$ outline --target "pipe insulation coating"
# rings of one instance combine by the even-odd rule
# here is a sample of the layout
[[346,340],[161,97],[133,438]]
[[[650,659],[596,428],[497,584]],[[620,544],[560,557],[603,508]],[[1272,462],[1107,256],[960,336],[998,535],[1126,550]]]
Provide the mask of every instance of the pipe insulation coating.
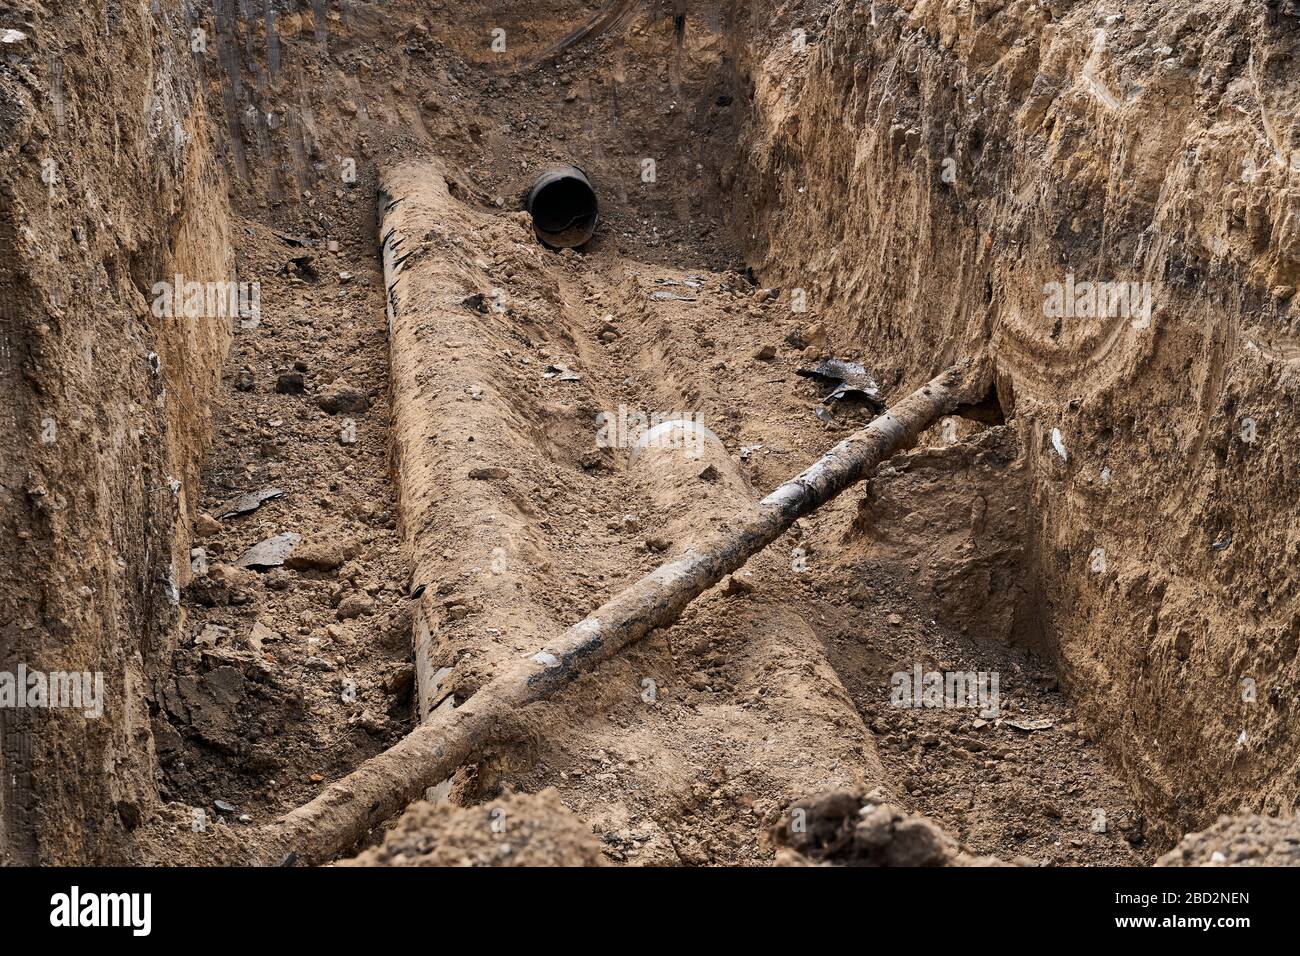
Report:
[[563,166],[547,170],[538,177],[526,195],[525,205],[532,218],[536,234],[543,243],[553,248],[562,249],[582,246],[592,238],[599,220],[599,206],[596,192],[585,172],[576,166]]

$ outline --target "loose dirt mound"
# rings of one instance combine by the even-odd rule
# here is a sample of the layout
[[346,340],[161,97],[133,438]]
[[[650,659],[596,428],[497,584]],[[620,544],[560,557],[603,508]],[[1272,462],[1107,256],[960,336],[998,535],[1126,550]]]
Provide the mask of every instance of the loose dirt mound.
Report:
[[1175,849],[1162,856],[1155,865],[1165,867],[1206,866],[1300,866],[1300,822],[1295,818],[1273,818],[1251,815],[1235,817],[1221,816],[1211,828],[1202,832],[1187,834]]
[[340,864],[346,866],[599,866],[605,864],[600,844],[588,829],[561,801],[556,791],[548,789],[536,794],[516,794],[470,808],[456,808],[446,804],[436,805],[422,801],[412,806],[380,845]]
[[770,835],[780,849],[777,855],[777,865],[798,866],[828,864],[852,866],[933,867],[1000,865],[1002,861],[989,857],[976,857],[967,852],[945,832],[923,817],[909,813],[895,805],[885,802],[883,790],[867,795],[843,791],[820,795],[796,804]]

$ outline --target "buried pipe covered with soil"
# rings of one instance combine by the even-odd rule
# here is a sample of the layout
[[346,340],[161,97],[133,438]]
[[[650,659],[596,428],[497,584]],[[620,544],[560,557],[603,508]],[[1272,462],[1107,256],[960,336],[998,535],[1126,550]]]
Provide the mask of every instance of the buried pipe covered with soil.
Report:
[[[797,521],[869,474],[881,462],[914,443],[919,435],[970,397],[972,365],[967,361],[940,374],[862,429],[841,442],[815,464],[685,552],[645,576],[527,658],[517,661],[484,685],[460,707],[437,713],[390,749],[370,759],[309,802],[264,828],[254,852],[256,863],[273,864],[282,862],[323,863],[357,843],[375,826],[394,815],[491,744],[507,739],[520,709],[544,699],[657,628],[673,623],[687,605],[781,536]],[[397,281],[396,268],[386,278],[391,285]]]

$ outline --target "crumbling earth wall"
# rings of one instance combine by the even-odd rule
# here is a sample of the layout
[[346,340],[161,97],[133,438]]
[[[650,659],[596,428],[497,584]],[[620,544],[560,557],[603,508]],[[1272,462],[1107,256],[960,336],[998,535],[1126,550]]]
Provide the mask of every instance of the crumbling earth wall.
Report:
[[[1300,727],[1296,713],[1300,509],[1296,509],[1300,327],[1293,298],[1300,278],[1300,127],[1296,114],[1300,20],[1239,0],[1095,5],[1061,0],[905,0],[834,4],[825,19],[806,22],[806,46],[777,12],[765,45],[751,46],[738,71],[752,93],[750,133],[731,176],[746,196],[739,232],[768,282],[804,292],[812,317],[826,325],[832,344],[869,342],[879,365],[918,380],[962,353],[985,354],[996,364],[1000,403],[1022,433],[1031,490],[1028,548],[1037,608],[1085,727],[1105,744],[1167,837],[1244,806],[1277,814],[1298,798]],[[1082,283],[1136,283],[1152,305],[1089,316],[1096,288]]]
[[5,397],[0,457],[0,673],[71,671],[103,674],[102,717],[86,717],[84,709],[0,707],[0,863],[74,863],[122,859],[129,833],[156,799],[148,704],[150,678],[166,670],[175,639],[179,590],[189,575],[189,519],[196,502],[198,467],[207,438],[208,405],[231,332],[230,316],[155,316],[159,282],[233,280],[224,175],[213,162],[203,104],[198,98],[189,27],[176,0],[129,5],[90,0],[79,4],[35,4],[29,17],[0,23],[7,32],[0,61],[0,387]]

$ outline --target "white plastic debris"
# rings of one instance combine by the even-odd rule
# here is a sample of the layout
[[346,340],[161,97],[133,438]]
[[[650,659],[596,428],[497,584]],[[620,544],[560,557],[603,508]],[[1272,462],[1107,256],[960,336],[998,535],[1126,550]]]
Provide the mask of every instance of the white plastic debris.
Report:
[[1051,434],[1051,440],[1054,448],[1063,461],[1068,461],[1068,454],[1063,442],[1062,436],[1059,428],[1053,428]]

